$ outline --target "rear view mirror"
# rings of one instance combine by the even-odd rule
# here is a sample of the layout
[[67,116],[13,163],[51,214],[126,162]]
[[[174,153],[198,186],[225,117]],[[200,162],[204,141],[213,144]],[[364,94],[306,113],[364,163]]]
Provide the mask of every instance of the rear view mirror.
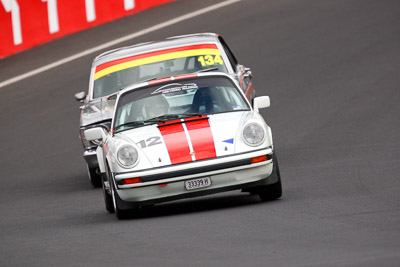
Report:
[[270,100],[269,96],[262,96],[254,98],[254,110],[258,112],[260,110],[258,109],[266,108],[270,106]]
[[74,95],[76,100],[80,102],[83,102],[86,97],[86,93],[82,91],[82,92],[77,93]]
[[100,139],[104,141],[104,140],[106,136],[103,129],[104,128],[98,127],[94,128],[93,128],[85,130],[84,133],[85,136],[88,141],[93,141],[98,140]]

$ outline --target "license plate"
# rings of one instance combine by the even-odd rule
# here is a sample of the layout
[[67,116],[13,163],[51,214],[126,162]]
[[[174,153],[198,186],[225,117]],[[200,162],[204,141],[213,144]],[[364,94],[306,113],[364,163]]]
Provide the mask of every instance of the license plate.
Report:
[[211,178],[209,177],[205,177],[201,178],[185,181],[185,186],[186,190],[190,190],[202,188],[211,186]]

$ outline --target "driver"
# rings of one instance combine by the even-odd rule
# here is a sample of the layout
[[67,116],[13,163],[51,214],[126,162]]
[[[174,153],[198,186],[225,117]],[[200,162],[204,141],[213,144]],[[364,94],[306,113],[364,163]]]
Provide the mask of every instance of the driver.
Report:
[[144,105],[144,114],[147,119],[152,119],[150,118],[158,117],[163,115],[168,114],[169,106],[168,102],[163,95],[159,94],[148,98],[147,97],[146,102]]

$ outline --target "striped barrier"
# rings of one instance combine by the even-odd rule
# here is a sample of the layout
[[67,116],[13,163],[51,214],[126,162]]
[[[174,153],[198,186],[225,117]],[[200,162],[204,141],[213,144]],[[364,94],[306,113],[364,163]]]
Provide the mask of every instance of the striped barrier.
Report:
[[107,22],[159,5],[169,2],[174,0],[71,0],[0,0],[0,58],[5,57],[32,47],[66,35]]

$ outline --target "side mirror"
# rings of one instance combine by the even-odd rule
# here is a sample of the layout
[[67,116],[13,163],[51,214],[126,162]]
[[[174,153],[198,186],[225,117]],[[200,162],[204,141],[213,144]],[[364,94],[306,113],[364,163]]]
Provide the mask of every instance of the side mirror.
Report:
[[254,98],[254,102],[253,107],[254,105],[254,110],[258,112],[260,110],[258,109],[266,108],[270,106],[270,100],[269,96],[262,96]]
[[83,102],[86,97],[86,93],[82,91],[82,92],[77,93],[74,95],[76,100],[80,102]]
[[87,140],[89,141],[93,141],[98,140],[100,139],[104,141],[106,136],[104,130],[100,127],[96,127],[94,128],[88,129],[84,131],[84,134]]
[[246,67],[244,70],[244,76],[242,77],[247,78],[252,78],[252,73],[250,68]]

